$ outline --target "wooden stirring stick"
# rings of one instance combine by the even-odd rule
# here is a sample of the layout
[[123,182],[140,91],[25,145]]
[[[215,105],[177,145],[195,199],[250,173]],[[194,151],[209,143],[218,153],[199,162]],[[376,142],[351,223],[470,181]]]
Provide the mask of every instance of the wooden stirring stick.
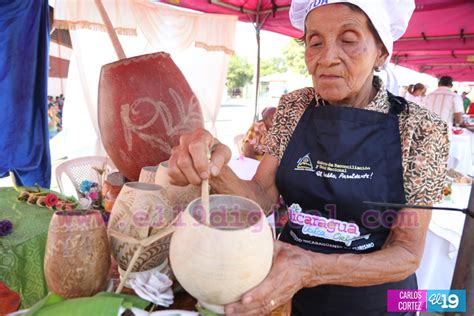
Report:
[[[204,213],[205,211],[205,224],[206,226],[210,226],[210,214],[209,193],[209,181],[210,180],[206,179],[202,181],[201,192],[201,201],[203,208]],[[211,154],[208,150],[207,155],[207,159],[209,163]]]

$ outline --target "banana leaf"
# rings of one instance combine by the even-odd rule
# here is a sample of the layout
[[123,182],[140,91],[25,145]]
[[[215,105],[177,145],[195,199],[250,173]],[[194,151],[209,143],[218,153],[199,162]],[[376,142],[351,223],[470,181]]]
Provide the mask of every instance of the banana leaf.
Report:
[[149,304],[150,306],[150,302],[144,300],[137,296],[130,295],[124,294],[118,294],[107,292],[101,292],[97,294],[96,293],[95,297],[121,297],[123,300],[122,306],[126,308],[137,307],[135,308],[145,309]]
[[24,316],[81,316],[86,315],[117,316],[120,306],[127,308],[135,307],[142,309],[149,305],[149,302],[141,299],[141,298],[129,295],[102,292],[92,297],[88,297],[72,299],[66,299],[54,293],[49,293],[47,297],[35,304]]
[[79,316],[90,315],[113,316],[117,316],[120,307],[123,301],[123,299],[119,297],[89,297],[85,298],[70,299],[51,305],[45,306],[38,311],[34,316]]

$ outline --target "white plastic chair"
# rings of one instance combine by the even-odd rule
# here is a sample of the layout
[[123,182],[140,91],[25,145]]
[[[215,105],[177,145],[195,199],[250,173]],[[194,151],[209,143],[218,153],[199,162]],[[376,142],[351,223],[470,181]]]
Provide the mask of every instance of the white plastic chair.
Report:
[[106,173],[108,174],[116,168],[110,158],[102,156],[88,156],[69,160],[62,163],[56,167],[56,179],[61,193],[66,194],[64,185],[61,178],[65,173],[72,183],[78,197],[80,196],[80,184],[85,180],[99,183],[99,175],[92,167],[102,168],[106,165]]

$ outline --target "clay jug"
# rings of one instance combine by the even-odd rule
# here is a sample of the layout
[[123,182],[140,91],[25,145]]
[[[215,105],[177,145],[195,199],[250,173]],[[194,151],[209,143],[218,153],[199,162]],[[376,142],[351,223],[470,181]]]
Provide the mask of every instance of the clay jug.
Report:
[[100,212],[91,210],[74,210],[72,211],[59,211],[54,213],[50,223],[47,240],[44,263],[44,273],[49,290],[64,297],[69,298],[92,296],[101,291],[105,290],[109,275],[111,262],[109,245],[105,225]]
[[154,183],[159,185],[164,188],[163,194],[168,201],[171,206],[176,214],[185,210],[189,203],[200,196],[201,192],[201,187],[192,185],[182,186],[172,185],[170,182],[171,180],[168,174],[168,161],[163,161],[165,162],[160,163],[156,172],[155,179]]
[[223,305],[234,302],[239,300],[243,294],[260,283],[266,276],[271,268],[273,251],[273,242],[271,230],[261,209],[255,202],[242,197],[227,195],[210,195],[210,225],[204,225],[205,217],[201,204],[200,198],[192,201],[181,215],[171,240],[170,251],[170,261],[173,272],[184,289],[199,301],[202,306],[223,315]]
[[158,166],[146,166],[141,169],[141,170],[138,182],[154,184],[155,182],[155,178]]
[[[170,224],[174,217],[166,201],[162,199],[160,193],[161,187],[157,185],[138,182],[126,182],[123,187],[113,206],[108,226],[108,233],[113,256],[117,262],[121,271],[126,271],[133,256],[138,247],[133,241],[140,241],[149,237],[159,232]],[[152,269],[162,265],[168,257],[169,249],[170,235],[156,241],[144,248],[134,265],[131,271],[136,272],[144,271]]]
[[103,185],[102,192],[104,199],[104,207],[107,212],[111,212],[114,203],[118,195],[126,180],[120,172],[114,172],[107,175]]
[[204,126],[200,105],[185,78],[168,54],[160,52],[125,59],[103,66],[100,75],[98,98],[98,116],[101,138],[105,149],[120,172],[131,181],[138,181],[141,167],[157,165],[161,162],[168,159],[171,153],[171,148],[178,144],[180,135],[187,133]]

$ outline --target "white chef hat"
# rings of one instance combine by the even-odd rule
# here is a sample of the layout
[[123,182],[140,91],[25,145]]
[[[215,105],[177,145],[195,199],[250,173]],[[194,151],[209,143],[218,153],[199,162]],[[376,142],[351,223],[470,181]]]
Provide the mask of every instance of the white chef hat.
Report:
[[[318,7],[329,4],[338,3],[350,3],[355,5],[361,9],[370,19],[388,52],[390,58],[393,48],[393,42],[400,38],[405,32],[412,14],[415,8],[415,4],[414,0],[351,0],[347,1],[341,0],[293,0],[290,9],[289,14],[292,25],[296,28],[304,31],[305,20],[309,12]],[[391,59],[387,58],[387,62]]]
[[398,85],[394,73],[388,66],[393,49],[393,42],[400,38],[405,32],[412,14],[415,8],[415,4],[414,0],[351,0],[292,0],[289,14],[292,25],[296,28],[304,31],[306,17],[311,10],[321,6],[336,3],[350,3],[355,5],[361,9],[368,17],[372,23],[389,54],[386,61],[384,67],[387,74],[387,89],[398,96]]

